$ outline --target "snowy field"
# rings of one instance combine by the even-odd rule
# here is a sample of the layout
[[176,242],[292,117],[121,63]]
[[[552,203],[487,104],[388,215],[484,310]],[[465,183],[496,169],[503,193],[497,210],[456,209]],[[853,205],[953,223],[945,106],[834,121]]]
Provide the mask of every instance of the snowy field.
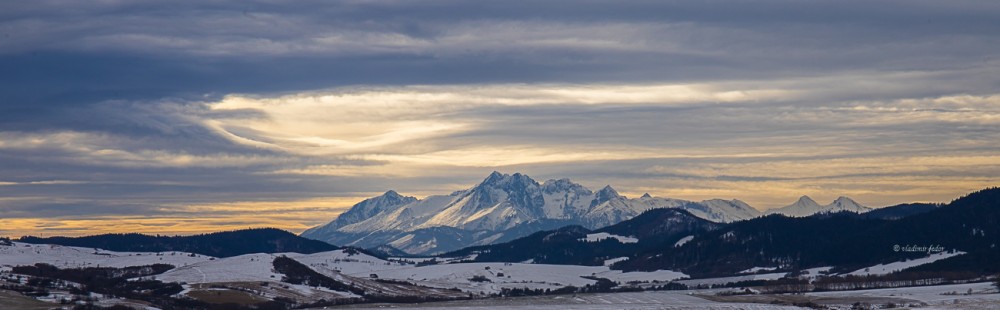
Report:
[[[682,273],[664,270],[651,272],[632,272],[626,273],[603,266],[586,266],[507,263],[461,263],[417,267],[411,266],[387,267],[375,273],[381,278],[409,281],[432,287],[449,288],[458,288],[464,291],[491,293],[498,292],[504,288],[556,289],[570,285],[580,287],[597,282],[583,277],[599,277],[622,283],[633,281],[664,282],[688,277]],[[370,275],[366,272],[350,274],[359,277]],[[474,281],[472,277],[479,277],[486,280]]]
[[40,245],[15,242],[13,246],[0,246],[0,266],[14,266],[33,265],[37,263],[45,263],[61,268],[104,267],[113,267],[118,268],[130,266],[136,266],[158,264],[168,264],[176,266],[185,266],[207,261],[212,258],[207,256],[182,252],[114,252],[89,248],[71,247],[55,245]]
[[[369,309],[384,308],[407,309],[568,309],[745,309],[756,310],[791,309],[808,309],[796,307],[775,305],[766,303],[732,303],[711,301],[695,296],[699,294],[712,295],[718,290],[700,290],[698,291],[673,291],[587,294],[509,298],[417,304],[370,304],[347,306],[352,309]],[[908,301],[923,304],[916,309],[1000,309],[1000,296],[988,282],[971,284],[851,291],[808,293],[804,296],[824,299],[832,304],[823,304],[833,309],[850,309],[855,300],[868,300],[875,299]],[[962,295],[970,290],[974,292],[970,295]],[[947,295],[957,291],[958,295]]]
[[[972,283],[966,284],[932,286],[850,291],[807,293],[806,296],[847,298],[854,297],[882,297],[899,298],[919,301],[929,305],[919,309],[1000,309],[1000,293],[996,293],[996,289],[989,283]],[[973,294],[966,294],[971,290]]]
[[275,281],[281,281],[282,275],[274,272],[272,263],[276,254],[250,254],[213,260],[176,268],[154,277],[155,279],[165,282],[173,282],[193,284],[200,283]]
[[678,309],[737,310],[735,309],[758,310],[802,309],[804,308],[750,303],[724,303],[711,301],[690,295],[683,291],[660,291],[656,292],[613,293],[542,296],[461,301],[414,304],[377,304],[357,305],[346,307],[353,309],[382,309],[386,308],[405,309],[447,309],[451,310],[468,309],[523,309],[528,310],[541,309]]
[[849,273],[849,275],[856,275],[860,276],[871,275],[885,275],[894,272],[930,263],[966,253],[958,251],[956,252],[944,252],[932,254],[926,257],[910,260],[895,262],[887,264],[881,264],[865,268]]
[[[462,263],[421,266],[382,259],[360,253],[351,254],[341,250],[309,254],[290,253],[272,254],[251,254],[226,258],[216,258],[179,252],[147,253],[115,252],[86,248],[16,243],[12,246],[0,246],[0,271],[10,272],[10,266],[46,263],[65,268],[84,267],[122,267],[165,263],[178,267],[155,277],[160,281],[185,283],[186,288],[203,290],[211,283],[229,283],[237,286],[280,281],[283,276],[273,270],[273,259],[283,255],[294,259],[321,273],[342,281],[387,292],[414,293],[448,293],[437,289],[419,288],[382,283],[370,278],[401,280],[428,287],[442,289],[457,288],[465,292],[490,294],[500,292],[503,288],[556,289],[571,285],[580,287],[597,282],[589,277],[606,278],[620,283],[676,281],[690,286],[720,284],[749,280],[778,279],[787,274],[779,272],[706,279],[689,279],[685,274],[668,270],[623,273],[605,266],[587,266],[510,263]],[[407,305],[394,304],[390,307],[433,309],[475,309],[496,308],[527,309],[794,309],[752,300],[722,300],[736,303],[706,300],[691,294],[715,294],[713,290],[675,291],[565,295],[490,299]],[[820,299],[835,307],[849,307],[853,299],[882,300],[896,300],[923,304],[922,309],[1000,309],[1000,295],[987,283],[855,291],[808,293],[801,298]],[[357,297],[353,294],[297,285],[282,285],[284,291],[274,287],[264,292],[269,296],[284,296],[291,294],[308,298]],[[958,253],[940,253],[924,258],[869,267],[865,273],[882,274],[911,267],[962,254]],[[831,267],[809,269],[806,277],[812,277]],[[765,272],[770,268],[760,267],[744,272]],[[351,308],[377,307],[381,305],[356,305]],[[779,295],[756,295],[763,297]]]
[[284,255],[294,259],[321,273],[334,276],[344,275],[365,280],[375,274],[380,278],[409,281],[425,286],[441,288],[458,288],[468,292],[496,293],[505,288],[556,289],[571,285],[580,287],[597,282],[583,277],[600,277],[623,283],[634,281],[663,282],[688,277],[682,273],[670,271],[640,272],[623,273],[605,266],[585,266],[506,263],[478,263],[444,264],[424,266],[388,261],[361,253],[349,254],[342,250],[308,254],[291,253],[269,254],[250,254],[226,258],[216,258],[179,252],[149,253],[116,252],[64,246],[15,243],[15,246],[0,246],[0,268],[8,269],[12,266],[46,263],[63,268],[92,267],[125,267],[161,263],[174,265],[176,268],[154,277],[159,281],[192,284],[245,282],[279,282],[283,276],[273,271],[273,258]]

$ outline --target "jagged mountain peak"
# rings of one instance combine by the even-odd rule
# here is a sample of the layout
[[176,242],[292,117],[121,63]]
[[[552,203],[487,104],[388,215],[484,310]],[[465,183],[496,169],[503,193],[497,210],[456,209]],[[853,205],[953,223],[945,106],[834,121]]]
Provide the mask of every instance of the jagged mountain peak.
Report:
[[543,192],[548,193],[566,192],[571,193],[575,193],[579,195],[588,195],[592,194],[591,190],[577,183],[573,182],[567,178],[560,179],[551,179],[546,181],[541,185]]
[[621,197],[621,196],[614,188],[609,185],[606,185],[605,187],[600,190],[596,193],[596,199],[604,201],[611,200],[609,199],[616,198]]
[[566,188],[582,186],[583,185],[578,184],[567,178],[563,178],[559,179],[549,179],[542,183],[544,187],[549,188]]
[[487,178],[481,183],[490,183],[508,176],[498,171],[493,171],[492,173],[487,176]]
[[325,225],[311,228],[302,233],[302,236],[309,238],[322,240],[326,236],[330,234],[334,231],[343,227],[361,222],[381,213],[385,213],[394,211],[408,204],[418,201],[415,197],[403,196],[393,190],[390,190],[381,195],[369,198],[362,201],[354,205],[346,211],[340,214],[332,221]]
[[411,202],[416,201],[416,198],[411,196],[405,196],[400,194],[394,190],[389,190],[379,196],[373,197],[361,202],[363,203],[367,202],[370,204],[376,203],[380,203],[384,205],[398,205],[401,203],[407,203]]
[[[699,217],[719,222],[728,222],[755,217],[758,213],[737,203],[701,203],[646,195],[641,199],[630,199],[621,195],[610,184],[595,192],[566,178],[546,180],[542,185],[523,173],[506,174],[494,171],[470,188],[447,195],[434,195],[421,199],[403,196],[392,190],[359,203],[330,223],[307,230],[303,236],[339,244],[369,248],[389,243],[406,252],[427,254],[473,244],[483,244],[525,233],[530,233],[533,227],[548,227],[554,225],[581,225],[591,229],[614,224],[633,217],[646,210],[658,208],[684,208]],[[432,245],[429,240],[438,240]]]
[[476,187],[478,188],[489,187],[514,188],[532,186],[540,186],[538,182],[526,175],[520,173],[508,174],[504,174],[494,171]]
[[652,197],[649,193],[645,193],[639,198],[645,199],[652,198]]

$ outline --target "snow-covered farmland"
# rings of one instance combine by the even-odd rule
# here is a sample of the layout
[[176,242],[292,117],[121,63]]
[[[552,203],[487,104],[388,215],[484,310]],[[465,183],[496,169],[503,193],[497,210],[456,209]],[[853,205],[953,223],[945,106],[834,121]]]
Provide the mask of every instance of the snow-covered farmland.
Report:
[[[852,291],[834,291],[828,292],[806,293],[806,296],[847,298],[854,297],[888,297],[919,301],[929,306],[919,309],[1000,309],[1000,295],[990,283],[970,283],[966,284],[897,288]],[[971,290],[972,294],[968,294]]]
[[353,306],[354,309],[375,309],[389,307],[400,309],[419,309],[423,310],[446,309],[521,309],[525,310],[560,309],[582,310],[601,309],[671,309],[746,310],[770,310],[803,309],[796,307],[749,303],[726,303],[710,301],[681,291],[658,291],[654,292],[610,293],[542,296],[495,299],[488,299],[404,305],[398,304],[389,305],[381,304],[361,305]]
[[349,253],[342,250],[334,250],[336,251],[323,252],[311,254],[301,254],[295,253],[283,254],[304,264],[315,267],[320,266],[346,274],[363,274],[366,278],[371,273],[388,269],[395,269],[415,266],[408,264],[404,264],[394,261],[388,261],[359,252]]
[[267,254],[250,254],[225,258],[217,258],[178,252],[152,253],[129,253],[50,245],[17,244],[0,248],[0,266],[32,265],[36,263],[46,263],[65,268],[86,267],[120,267],[146,265],[158,263],[170,264],[177,267],[153,278],[161,281],[193,284],[255,282],[279,282],[284,276],[273,269],[274,257],[286,256],[302,263],[321,273],[334,277],[343,277],[350,282],[355,282],[375,276],[380,278],[407,281],[431,287],[446,288],[458,288],[468,292],[494,293],[506,288],[556,289],[571,285],[580,287],[597,282],[583,277],[599,277],[622,283],[633,281],[664,282],[687,277],[682,273],[670,271],[640,272],[623,273],[605,266],[585,266],[508,263],[460,263],[419,266],[381,259],[361,253],[350,253],[340,250],[310,254],[289,253]]
[[861,276],[868,275],[883,275],[922,265],[959,255],[966,254],[960,251],[956,251],[954,252],[943,252],[932,254],[926,257],[910,260],[895,262],[887,264],[881,264],[857,270],[852,272],[848,274]]
[[[698,290],[696,291],[660,291],[625,293],[609,293],[543,296],[430,303],[411,305],[393,304],[391,308],[402,309],[513,309],[535,310],[550,309],[577,309],[581,310],[600,309],[738,309],[761,310],[804,309],[797,307],[760,303],[735,302],[731,303],[711,301],[696,295],[713,295],[718,290]],[[1000,294],[996,294],[989,283],[882,289],[873,290],[806,293],[803,298],[822,298],[821,302],[832,309],[850,309],[857,300],[880,300],[915,303],[921,305],[918,309],[1000,309]],[[383,304],[356,305],[352,309],[381,308],[388,306]],[[966,294],[970,290],[974,293]]]
[[[433,287],[450,288],[458,288],[464,291],[489,293],[498,292],[503,288],[556,289],[570,285],[580,287],[597,282],[583,277],[597,277],[623,283],[634,281],[657,281],[664,282],[687,277],[684,273],[663,270],[652,272],[632,272],[626,273],[603,266],[586,266],[507,263],[463,263],[461,264],[447,264],[416,267],[412,266],[404,266],[397,268],[386,268],[375,273],[381,278],[409,281]],[[368,276],[368,273],[357,273],[352,276]]]
[[54,245],[42,245],[14,242],[12,246],[0,246],[0,266],[10,266],[33,265],[37,263],[45,263],[61,268],[104,267],[121,267],[157,264],[168,264],[176,266],[185,266],[207,261],[214,258],[202,255],[180,252],[115,252],[90,248],[73,247]]
[[[178,267],[154,277],[161,281],[185,283],[186,293],[217,289],[215,285],[220,283],[233,290],[248,289],[269,298],[286,297],[308,301],[323,299],[358,297],[354,294],[309,286],[278,283],[285,276],[274,271],[273,258],[284,256],[294,259],[329,277],[371,291],[402,296],[437,296],[462,297],[469,293],[495,293],[507,288],[556,289],[571,285],[578,287],[596,283],[593,277],[609,279],[620,283],[676,281],[691,286],[781,278],[786,273],[770,273],[706,279],[688,279],[686,274],[667,270],[623,273],[605,266],[586,266],[509,263],[458,263],[418,266],[414,264],[383,260],[363,253],[341,250],[310,254],[289,253],[271,254],[251,254],[226,258],[215,258],[178,252],[150,253],[125,253],[72,247],[16,243],[12,246],[0,246],[0,271],[10,272],[12,266],[46,263],[65,268],[84,267],[121,267],[165,263]],[[490,299],[421,304],[422,309],[449,308],[589,309],[623,308],[639,309],[792,309],[788,307],[757,303],[725,303],[706,300],[690,294],[714,294],[712,290],[541,296],[518,298]],[[931,309],[953,308],[988,309],[1000,308],[1000,295],[987,283],[838,292],[806,293],[810,297],[847,302],[855,298],[881,298],[916,302],[929,305]],[[956,253],[936,253],[926,258],[869,267],[867,273],[884,274],[962,254]],[[812,277],[832,267],[810,268],[803,276]],[[376,279],[400,280],[423,286],[381,282]],[[744,272],[757,272],[770,270],[762,266]],[[464,292],[444,290],[456,287]],[[619,261],[626,258],[613,258],[609,262]]]
[[157,276],[156,279],[162,281],[194,284],[201,283],[236,282],[271,281],[281,281],[282,275],[273,271],[273,260],[277,254],[248,254],[239,256],[213,260],[176,268]]

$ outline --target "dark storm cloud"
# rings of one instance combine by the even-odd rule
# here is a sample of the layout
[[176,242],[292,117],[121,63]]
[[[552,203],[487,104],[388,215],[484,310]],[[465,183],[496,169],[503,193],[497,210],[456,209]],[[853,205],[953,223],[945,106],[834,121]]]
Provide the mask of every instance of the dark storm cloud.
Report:
[[41,2],[4,4],[0,31],[7,44],[0,48],[4,105],[17,107],[82,103],[111,99],[131,99],[173,96],[195,97],[236,92],[260,93],[316,89],[339,85],[518,82],[565,82],[724,79],[741,79],[860,69],[913,70],[979,66],[996,60],[999,5],[981,2],[802,2],[798,1],[670,2],[657,1],[620,3],[546,1],[521,3],[353,1],[282,4],[263,1],[135,3]]
[[[13,1],[0,5],[0,217],[135,215],[168,215],[184,204],[361,196],[391,188],[438,194],[474,182],[494,169],[520,170],[548,178],[572,177],[593,186],[611,183],[640,191],[695,196],[743,196],[772,204],[766,197],[813,189],[854,191],[878,202],[941,196],[992,181],[998,132],[996,95],[1000,80],[1000,3],[979,1],[770,1],[522,1],[487,2],[465,1],[185,1],[153,2]],[[932,178],[950,179],[955,186],[929,194],[920,190]],[[663,92],[644,102],[624,94],[634,85],[642,92]],[[432,103],[394,103],[399,97],[431,98]],[[335,98],[355,96],[350,100],[371,100],[377,109]],[[881,196],[862,186],[899,191]],[[456,161],[458,168],[441,169],[441,164]],[[661,91],[656,85],[685,86]],[[892,177],[906,184],[886,185]],[[845,164],[853,160],[871,168]]]

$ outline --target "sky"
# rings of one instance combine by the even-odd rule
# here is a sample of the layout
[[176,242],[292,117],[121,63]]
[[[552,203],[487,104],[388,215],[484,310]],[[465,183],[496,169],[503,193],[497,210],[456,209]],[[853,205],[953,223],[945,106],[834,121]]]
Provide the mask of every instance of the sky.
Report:
[[248,227],[277,227],[297,232],[329,220],[358,201],[392,189],[419,198],[474,186],[493,171],[524,173],[540,181],[565,177],[595,189],[610,184],[627,196],[651,195],[683,199],[738,198],[761,210],[788,205],[804,194],[824,203],[845,195],[873,208],[913,201],[947,202],[966,193],[1000,183],[1000,1],[968,1],[478,1],[66,1],[0,1],[0,235],[79,235],[112,232],[188,234]]

